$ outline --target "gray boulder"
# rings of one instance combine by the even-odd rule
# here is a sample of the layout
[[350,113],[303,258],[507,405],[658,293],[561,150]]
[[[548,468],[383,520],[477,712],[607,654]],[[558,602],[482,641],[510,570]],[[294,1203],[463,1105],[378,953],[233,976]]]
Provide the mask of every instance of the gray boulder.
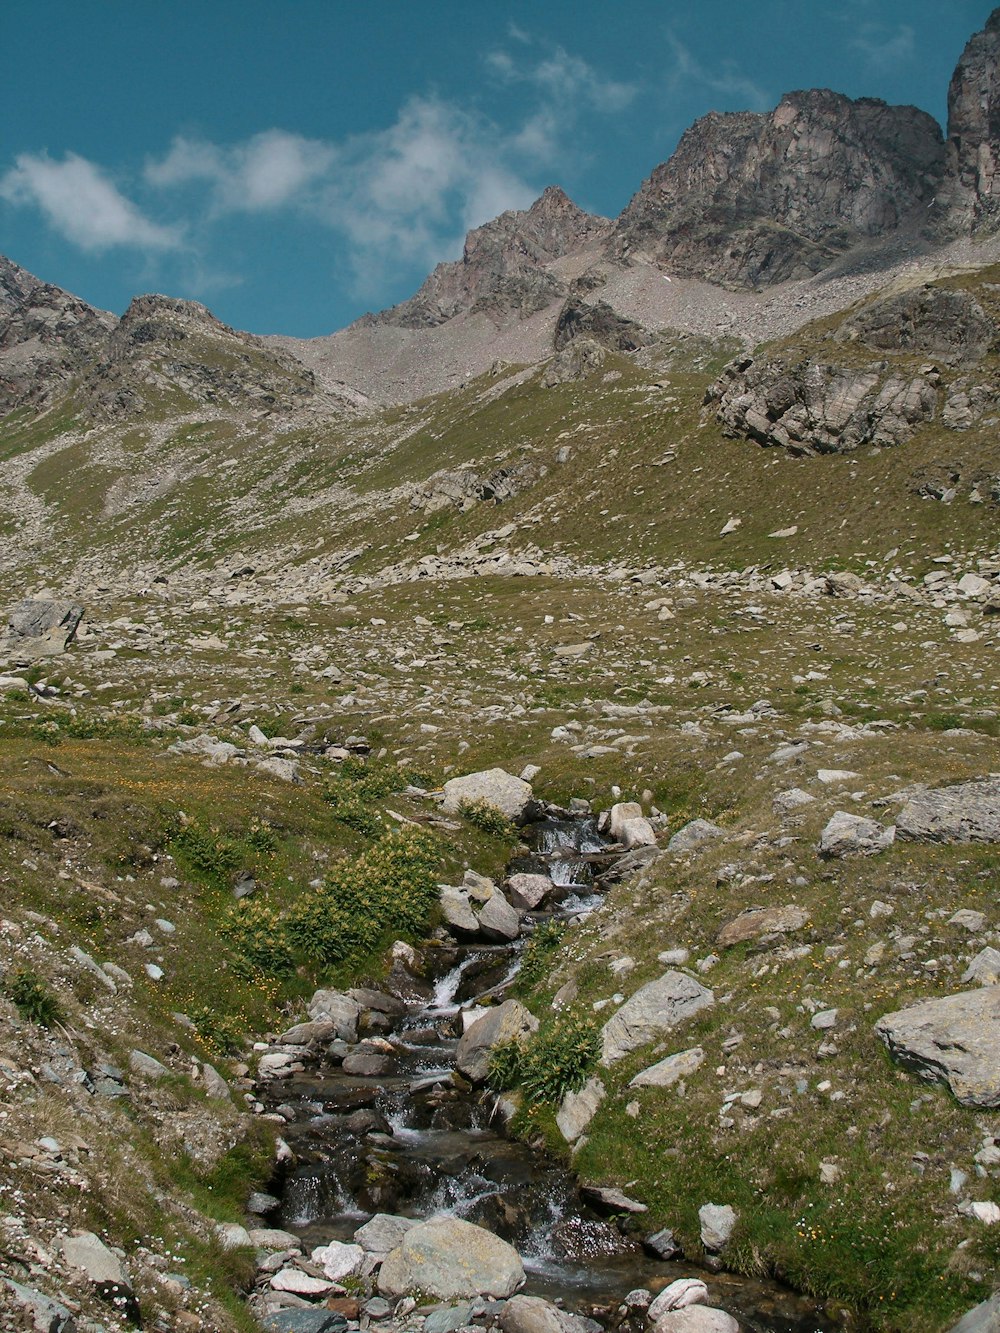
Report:
[[378,1283],[380,1294],[397,1297],[415,1289],[441,1300],[449,1300],[480,1295],[503,1299],[512,1296],[525,1280],[524,1269],[519,1256],[512,1246],[484,1229],[455,1217],[445,1217],[417,1224],[406,1232],[399,1247],[388,1254],[380,1269]]
[[560,1309],[544,1299],[521,1295],[516,1295],[504,1304],[500,1312],[499,1326],[503,1333],[593,1333],[601,1327],[592,1321]]
[[491,1053],[495,1046],[510,1041],[520,1039],[537,1030],[539,1022],[518,1000],[510,999],[492,1009],[471,1025],[459,1041],[455,1057],[456,1068],[470,1079],[481,1083],[487,1077]]
[[489,939],[504,941],[510,941],[516,939],[520,931],[520,915],[500,893],[495,893],[481,908],[478,915],[479,930]]
[[735,1210],[728,1205],[705,1204],[699,1210],[700,1233],[702,1242],[706,1249],[713,1252],[721,1251],[731,1238],[738,1219]]
[[695,1305],[666,1313],[659,1318],[653,1326],[654,1333],[739,1333],[740,1326],[737,1320],[724,1311],[701,1305]]
[[361,1006],[348,995],[328,989],[320,989],[315,992],[310,1000],[308,1012],[314,1021],[327,1019],[333,1022],[336,1035],[342,1040],[352,1043],[358,1040],[358,1024],[361,1013]]
[[575,1142],[583,1134],[599,1107],[606,1094],[605,1086],[598,1078],[591,1078],[580,1091],[567,1093],[563,1099],[556,1116],[556,1123],[563,1137],[569,1142]]
[[96,1234],[86,1231],[81,1231],[60,1241],[60,1248],[67,1264],[84,1272],[91,1282],[98,1284],[106,1283],[124,1285],[125,1279],[120,1261]]
[[695,819],[682,827],[668,842],[667,851],[676,854],[686,854],[725,835],[725,830],[712,822],[702,819]]
[[970,1310],[950,1329],[948,1333],[1000,1333],[1000,1292]]
[[411,1219],[391,1214],[377,1213],[354,1233],[353,1240],[367,1252],[377,1254],[386,1254],[399,1247],[406,1232],[417,1224]]
[[992,986],[1000,982],[1000,951],[988,945],[977,954],[963,974],[961,979],[964,984],[975,983],[981,986]]
[[885,827],[875,821],[839,810],[831,818],[822,831],[819,850],[822,856],[837,859],[854,855],[872,855],[880,853],[894,842],[896,829],[892,826]]
[[479,930],[479,920],[472,908],[469,895],[465,890],[449,886],[440,889],[440,905],[444,922],[451,930],[469,934],[476,934]]
[[500,768],[496,768],[453,779],[444,784],[442,808],[447,812],[457,812],[461,803],[483,801],[501,811],[508,819],[515,820],[522,816],[533,795],[531,785]]
[[1000,778],[988,778],[943,788],[928,790],[912,796],[901,812],[897,821],[897,832],[900,839],[949,843],[1000,842]]
[[885,1016],[876,1023],[875,1030],[894,1058],[925,1081],[947,1083],[957,1100],[964,1106],[987,1108],[1000,1107],[1000,987],[989,986],[939,999],[926,1000]]
[[668,971],[659,978],[646,984],[618,1009],[602,1028],[602,1064],[609,1065],[638,1047],[654,1040],[662,1033],[669,1030],[714,1003],[714,993],[691,977],[678,971]]
[[7,649],[18,658],[28,660],[63,652],[73,640],[84,612],[83,607],[71,602],[39,599],[29,599],[17,604],[9,613],[7,628]]
[[535,910],[555,888],[553,881],[548,876],[530,873],[516,873],[507,880],[507,889],[512,905],[523,910]]
[[65,1306],[40,1292],[5,1277],[0,1278],[0,1312],[10,1301],[19,1308],[24,1318],[32,1321],[30,1327],[38,1333],[75,1333],[78,1326],[73,1316]]

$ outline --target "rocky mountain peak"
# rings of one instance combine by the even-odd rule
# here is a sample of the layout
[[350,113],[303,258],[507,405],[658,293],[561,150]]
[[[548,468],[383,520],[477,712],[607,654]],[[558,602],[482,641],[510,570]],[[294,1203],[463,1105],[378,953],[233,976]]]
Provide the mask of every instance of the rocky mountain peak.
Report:
[[685,132],[673,156],[653,172],[618,220],[611,248],[617,258],[641,257],[682,274],[734,285],[765,285],[818,272],[838,254],[863,241],[923,220],[945,171],[945,151],[940,129],[931,116],[913,107],[893,107],[876,98],[853,100],[831,90],[791,91],[771,113],[710,113]]
[[21,304],[33,290],[45,284],[27,271],[6,257],[0,255],[0,318]]
[[969,40],[951,80],[948,97],[948,133],[949,165],[954,178],[952,198],[961,220],[968,226],[995,225],[1000,217],[1000,58],[1000,11],[999,7],[993,11],[982,30]]
[[579,208],[558,186],[551,186],[526,210],[511,210],[467,233],[461,260],[438,265],[413,298],[374,318],[379,322],[413,328],[434,326],[463,313],[484,312],[495,320],[523,319],[551,304],[568,290],[565,278],[546,267],[607,237],[612,224]]

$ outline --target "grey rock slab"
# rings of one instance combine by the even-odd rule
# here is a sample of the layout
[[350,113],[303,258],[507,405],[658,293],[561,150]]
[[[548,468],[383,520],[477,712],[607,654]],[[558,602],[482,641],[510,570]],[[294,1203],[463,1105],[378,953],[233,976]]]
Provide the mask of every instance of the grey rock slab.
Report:
[[439,899],[444,922],[450,929],[469,934],[476,934],[479,930],[479,919],[472,908],[469,894],[464,890],[452,887],[441,888]]
[[462,801],[483,801],[501,811],[508,819],[515,820],[523,815],[528,804],[534,798],[530,784],[500,768],[496,768],[452,779],[444,784],[443,810],[450,813],[457,812]]
[[676,970],[670,970],[657,979],[646,984],[621,1006],[602,1028],[602,1064],[609,1065],[635,1049],[649,1042],[714,1003],[714,993],[689,976]]
[[987,778],[917,793],[910,797],[897,819],[897,832],[900,839],[949,843],[1000,842],[1000,778]]
[[730,1205],[718,1205],[710,1203],[702,1206],[699,1210],[700,1233],[702,1242],[706,1249],[713,1252],[721,1251],[730,1240],[738,1219],[735,1211]]
[[968,966],[961,979],[964,984],[975,983],[982,986],[992,986],[1000,982],[1000,951],[988,946],[980,951]]
[[734,1317],[723,1311],[703,1305],[695,1305],[679,1310],[667,1312],[658,1319],[653,1326],[653,1333],[739,1333],[740,1325]]
[[633,819],[643,818],[643,808],[638,802],[621,802],[612,806],[610,812],[609,832],[612,839],[617,842],[624,842],[624,832],[627,822]]
[[330,1019],[334,1022],[336,1034],[342,1040],[353,1043],[357,1041],[358,1031],[358,1022],[361,1012],[361,1007],[356,1000],[345,994],[327,989],[320,989],[315,992],[310,1001],[308,1011],[312,1020]]
[[280,1035],[279,1042],[284,1045],[307,1045],[311,1043],[329,1040],[337,1036],[337,1024],[334,1019],[326,1017],[295,1025]]
[[59,1302],[31,1288],[25,1286],[5,1277],[0,1277],[0,1281],[25,1317],[32,1320],[31,1328],[37,1333],[75,1333],[78,1326],[73,1316],[67,1308]]
[[405,1233],[400,1246],[388,1254],[379,1272],[378,1289],[383,1295],[396,1296],[415,1289],[443,1300],[481,1295],[502,1298],[510,1297],[525,1281],[525,1272],[519,1256],[514,1248],[485,1229],[454,1217],[446,1217],[417,1224]]
[[496,1045],[521,1038],[538,1029],[539,1022],[519,1001],[511,999],[494,1008],[473,1023],[462,1037],[456,1050],[455,1064],[459,1072],[476,1081],[483,1081],[487,1077],[491,1052]]
[[896,829],[892,826],[886,827],[873,820],[842,811],[836,811],[822,831],[819,850],[823,856],[837,859],[854,855],[873,855],[884,851],[895,839]]
[[204,1062],[201,1067],[201,1075],[206,1094],[212,1100],[231,1100],[231,1092],[228,1084],[219,1072],[211,1065]]
[[556,1123],[562,1135],[569,1142],[574,1142],[583,1134],[599,1107],[606,1094],[605,1086],[598,1078],[591,1078],[579,1091],[566,1093],[556,1115]]
[[951,1328],[947,1333],[1000,1333],[1000,1292],[970,1310],[955,1324]]
[[464,1326],[471,1325],[472,1319],[472,1306],[466,1302],[461,1304],[433,1311],[425,1317],[423,1333],[453,1333]]
[[159,1061],[138,1049],[134,1049],[129,1055],[129,1064],[133,1072],[154,1079],[158,1079],[170,1076],[170,1071]]
[[608,1210],[638,1215],[648,1211],[648,1206],[639,1201],[633,1199],[616,1187],[610,1187],[590,1185],[583,1185],[580,1192],[590,1201]]
[[805,909],[795,905],[788,905],[783,907],[749,908],[721,928],[715,942],[724,949],[746,941],[773,934],[793,933],[803,928],[809,920],[809,914]]
[[875,1030],[894,1058],[925,1081],[947,1083],[957,1100],[964,1106],[987,1108],[1000,1107],[1000,986],[987,986],[939,999],[926,1000],[885,1016],[876,1023]]
[[705,1051],[700,1047],[695,1047],[676,1053],[641,1071],[632,1078],[629,1087],[654,1087],[667,1088],[691,1076],[698,1070],[705,1060]]
[[368,1253],[386,1254],[395,1249],[401,1244],[404,1234],[416,1224],[414,1220],[391,1214],[377,1213],[354,1233],[354,1241]]
[[270,1333],[339,1333],[347,1328],[347,1320],[341,1315],[323,1309],[287,1309],[265,1316],[263,1320],[263,1327]]
[[520,932],[520,917],[517,911],[501,894],[497,893],[485,903],[478,913],[478,922],[481,932],[489,939],[508,941],[515,940]]
[[720,838],[725,836],[725,830],[712,822],[701,819],[695,819],[684,826],[673,835],[667,845],[667,851],[676,854],[686,854]]
[[64,1258],[69,1265],[84,1272],[91,1282],[124,1285],[126,1281],[119,1260],[97,1235],[91,1232],[81,1231],[60,1241],[59,1246]]

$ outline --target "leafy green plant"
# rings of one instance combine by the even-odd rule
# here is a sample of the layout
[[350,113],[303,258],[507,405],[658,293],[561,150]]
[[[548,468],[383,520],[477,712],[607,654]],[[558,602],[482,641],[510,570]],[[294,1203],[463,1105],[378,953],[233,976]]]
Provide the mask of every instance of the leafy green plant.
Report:
[[521,959],[521,964],[518,975],[518,985],[524,989],[530,989],[540,981],[550,969],[553,958],[556,953],[565,934],[565,924],[555,920],[550,920],[537,927],[526,942]]
[[458,806],[458,812],[464,819],[482,832],[497,838],[509,840],[514,836],[514,830],[510,820],[495,806],[484,800],[461,800]]
[[501,1043],[492,1054],[488,1076],[492,1086],[499,1089],[519,1087],[531,1103],[558,1103],[569,1092],[578,1091],[595,1069],[600,1053],[600,1027],[591,1013],[569,1009],[557,1014],[543,1023],[536,1033],[521,1042]]
[[331,872],[324,887],[298,899],[285,920],[289,939],[308,960],[329,964],[373,953],[381,944],[398,935],[415,935],[424,929],[438,898],[437,877],[439,858],[433,837],[424,829],[408,826],[385,835],[360,856],[340,863]]
[[206,828],[197,822],[193,821],[181,827],[173,839],[172,850],[192,871],[201,877],[220,883],[239,866],[241,858],[239,846],[234,840],[225,836],[216,828]]
[[5,992],[23,1018],[46,1028],[51,1027],[62,1020],[62,1010],[57,1000],[34,972],[29,969],[18,969],[12,975],[4,988]]
[[257,971],[276,976],[288,975],[293,969],[294,961],[285,924],[274,909],[264,902],[245,899],[233,905],[221,928],[223,934],[232,944],[237,955],[236,970],[246,975]]

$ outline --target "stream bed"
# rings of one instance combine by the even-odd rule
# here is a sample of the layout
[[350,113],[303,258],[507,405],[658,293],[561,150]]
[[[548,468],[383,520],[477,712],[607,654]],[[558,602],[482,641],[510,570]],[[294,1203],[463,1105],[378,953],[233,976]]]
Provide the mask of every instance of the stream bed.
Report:
[[[656,1291],[678,1277],[697,1276],[707,1283],[712,1304],[728,1311],[753,1333],[821,1333],[838,1328],[810,1302],[773,1282],[751,1280],[652,1257],[639,1236],[625,1235],[585,1200],[571,1171],[562,1163],[507,1135],[494,1099],[454,1077],[455,1050],[467,1020],[463,1015],[483,1000],[502,999],[519,966],[524,935],[512,942],[442,941],[433,952],[435,981],[414,999],[372,993],[363,1044],[352,1047],[337,1041],[303,1070],[264,1089],[265,1103],[286,1120],[284,1135],[296,1159],[282,1183],[280,1209],[271,1222],[298,1236],[306,1248],[350,1239],[377,1212],[421,1220],[449,1214],[483,1226],[515,1246],[528,1274],[524,1293],[548,1298],[608,1325],[626,1294],[637,1287]],[[546,873],[558,887],[555,906],[526,916],[526,928],[554,916],[563,920],[592,911],[601,903],[601,879],[614,872],[616,858],[592,819],[555,816],[530,824],[521,832],[530,850],[511,861],[509,872]]]

